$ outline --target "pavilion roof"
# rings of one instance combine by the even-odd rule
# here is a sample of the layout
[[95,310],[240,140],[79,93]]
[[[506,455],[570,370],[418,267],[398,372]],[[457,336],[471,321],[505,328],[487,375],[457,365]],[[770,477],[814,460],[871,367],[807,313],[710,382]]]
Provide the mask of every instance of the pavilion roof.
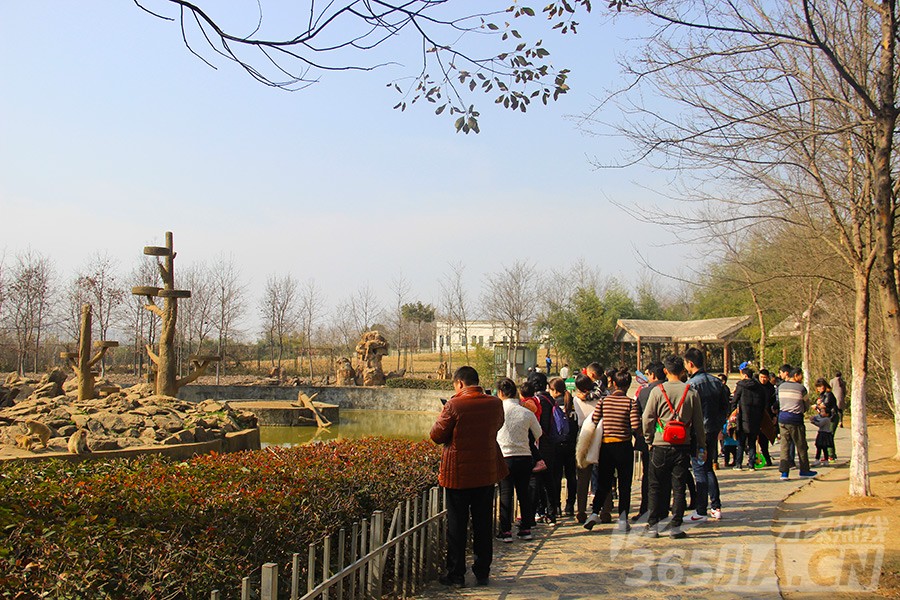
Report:
[[745,327],[750,324],[752,320],[750,316],[731,317],[686,321],[644,320],[634,319],[618,319],[615,333],[615,341],[622,342],[637,342],[639,338],[642,343],[685,343],[694,342],[723,343],[731,340]]

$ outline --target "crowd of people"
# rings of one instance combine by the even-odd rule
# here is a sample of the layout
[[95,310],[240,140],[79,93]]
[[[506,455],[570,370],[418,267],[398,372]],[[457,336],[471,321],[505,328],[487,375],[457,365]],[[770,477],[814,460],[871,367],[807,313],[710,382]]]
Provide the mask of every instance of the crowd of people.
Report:
[[[552,525],[563,517],[574,517],[574,523],[592,531],[597,525],[615,522],[614,531],[627,532],[636,522],[647,523],[641,534],[654,539],[664,533],[675,540],[687,537],[684,524],[723,519],[722,501],[717,471],[724,466],[739,470],[753,470],[774,466],[768,447],[780,439],[779,477],[788,480],[791,469],[799,468],[799,477],[812,477],[806,434],[807,421],[818,430],[815,443],[817,465],[835,460],[834,433],[841,424],[846,386],[839,372],[833,380],[817,379],[815,399],[807,396],[802,370],[784,364],[776,377],[763,368],[757,374],[749,363],[743,364],[732,394],[725,375],[716,376],[706,372],[704,352],[692,347],[681,356],[671,355],[635,374],[639,385],[632,393],[633,374],[624,369],[605,369],[593,362],[574,377],[574,392],[569,393],[565,379],[533,370],[520,385],[506,377],[496,382],[496,398],[480,388],[478,374],[472,367],[461,367],[452,377],[456,393],[446,404],[431,432],[431,440],[444,445],[438,483],[447,489],[448,529],[447,572],[440,582],[452,586],[465,585],[465,552],[469,517],[472,521],[474,561],[472,568],[478,585],[488,585],[494,538],[493,502],[495,486],[499,486],[499,516],[496,539],[503,543],[533,539],[533,529],[539,522]],[[588,422],[600,438],[596,462],[583,463],[579,435]],[[632,511],[632,488],[635,464],[641,464],[638,510]],[[666,528],[660,525],[671,514]]]

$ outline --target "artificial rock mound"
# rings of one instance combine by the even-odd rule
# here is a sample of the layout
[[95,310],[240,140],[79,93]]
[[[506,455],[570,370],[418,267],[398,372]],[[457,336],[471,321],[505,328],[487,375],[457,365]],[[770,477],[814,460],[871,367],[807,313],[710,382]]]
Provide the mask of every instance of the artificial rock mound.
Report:
[[[61,394],[51,397],[31,393],[25,400],[16,401],[13,406],[0,409],[0,444],[15,445],[15,437],[23,433],[25,420],[35,419],[51,428],[51,437],[47,450],[37,448],[36,452],[66,452],[68,438],[79,429],[87,430],[87,445],[92,451],[121,449],[131,447],[204,442],[222,438],[228,433],[256,427],[256,417],[248,411],[235,411],[226,403],[209,400],[196,404],[165,396],[155,395],[150,385],[140,384],[102,398],[79,401],[74,397]],[[24,380],[16,396],[21,397],[23,389],[35,388]],[[5,388],[16,389],[15,383],[8,381]]]

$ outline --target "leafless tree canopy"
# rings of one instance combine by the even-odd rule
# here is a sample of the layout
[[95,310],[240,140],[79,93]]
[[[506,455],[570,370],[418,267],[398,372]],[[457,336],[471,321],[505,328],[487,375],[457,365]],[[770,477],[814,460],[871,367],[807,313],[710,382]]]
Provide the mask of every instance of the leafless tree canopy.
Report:
[[523,261],[517,261],[512,266],[504,267],[499,272],[488,274],[485,283],[485,292],[482,299],[483,310],[489,319],[502,323],[507,331],[510,351],[508,357],[516,344],[520,342],[524,328],[534,322],[541,304],[540,277],[534,265]]
[[273,352],[273,358],[280,368],[283,357],[286,342],[289,335],[296,330],[298,319],[297,303],[298,299],[298,286],[296,280],[290,275],[279,277],[273,275],[268,278],[263,296],[259,305],[259,314],[263,321],[266,335],[270,342]]
[[228,350],[228,342],[238,334],[237,326],[246,309],[246,286],[241,280],[241,276],[232,256],[221,255],[214,261],[210,275],[211,293],[214,299],[212,310],[212,320],[217,339],[217,353],[223,359],[216,363],[216,376],[218,385],[220,375],[225,369],[225,360]]
[[[46,333],[47,319],[52,308],[54,273],[51,260],[38,252],[28,249],[16,255],[14,263],[10,272],[6,291],[7,307],[6,319],[10,330],[14,331],[17,353],[17,370],[23,375],[28,367],[38,371],[38,358],[42,336]],[[28,364],[29,355],[33,360],[32,364]]]

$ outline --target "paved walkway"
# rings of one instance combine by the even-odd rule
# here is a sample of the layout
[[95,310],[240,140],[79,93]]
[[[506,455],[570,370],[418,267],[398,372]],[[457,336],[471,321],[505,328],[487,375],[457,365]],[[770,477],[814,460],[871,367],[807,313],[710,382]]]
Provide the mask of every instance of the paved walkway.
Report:
[[[810,481],[798,477],[795,469],[789,482],[780,482],[776,466],[754,471],[718,470],[722,493],[723,517],[721,521],[708,521],[687,527],[688,539],[673,540],[663,533],[659,539],[649,539],[639,536],[644,524],[638,524],[627,534],[613,533],[613,525],[597,525],[590,533],[570,518],[564,518],[554,526],[537,526],[534,541],[506,544],[495,541],[491,583],[486,587],[475,587],[471,570],[467,575],[467,588],[449,590],[435,582],[419,597],[440,600],[459,598],[513,600],[560,600],[609,596],[624,599],[683,598],[693,600],[714,594],[717,600],[736,598],[781,599],[775,566],[776,557],[773,521],[778,504]],[[842,463],[849,457],[849,429],[838,429],[837,451]],[[809,427],[810,453],[814,457],[814,428]],[[772,453],[777,462],[779,448],[776,444]],[[835,467],[816,470],[823,475]]]

